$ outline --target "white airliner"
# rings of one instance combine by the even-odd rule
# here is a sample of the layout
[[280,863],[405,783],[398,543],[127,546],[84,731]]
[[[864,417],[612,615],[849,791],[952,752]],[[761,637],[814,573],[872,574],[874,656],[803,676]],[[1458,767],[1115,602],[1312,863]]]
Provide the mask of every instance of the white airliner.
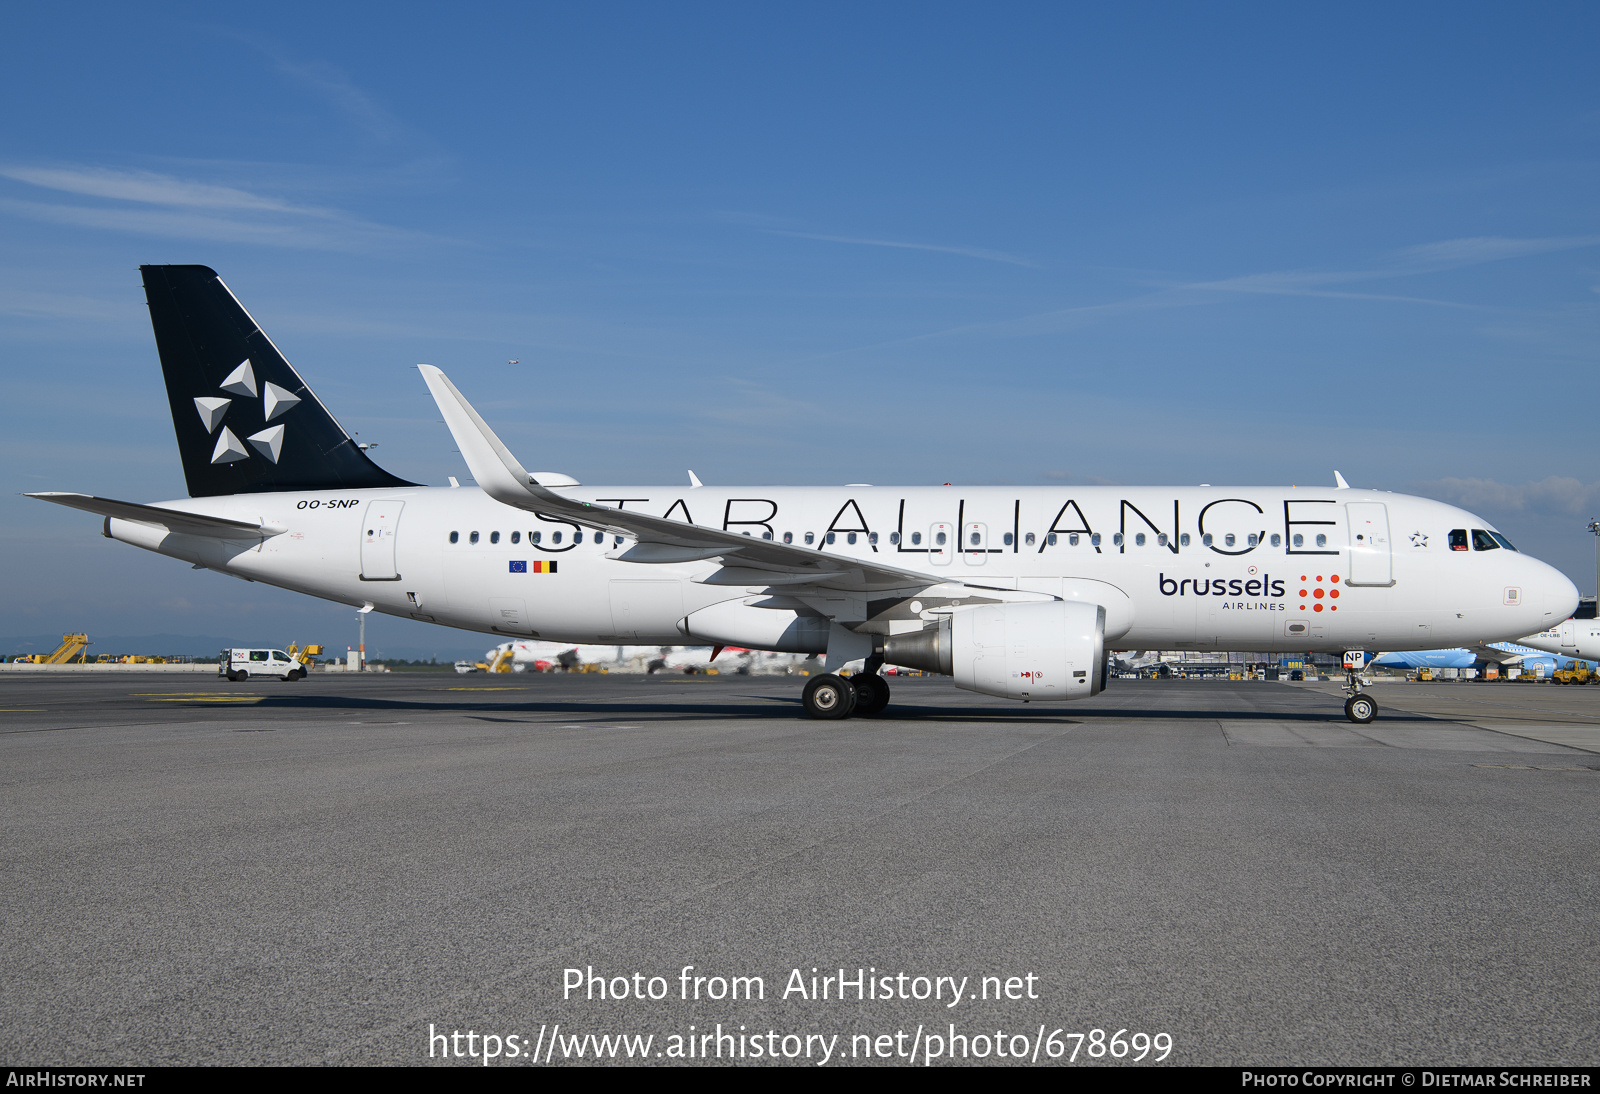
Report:
[[[341,427],[213,271],[203,266],[144,266],[142,272],[191,498],[145,506],[66,492],[31,495],[103,515],[105,536],[228,574],[375,611],[504,636],[589,644],[712,644],[825,655],[827,673],[809,678],[802,699],[814,718],[879,713],[890,700],[884,664],[949,674],[965,690],[1024,701],[1086,699],[1106,684],[1108,647],[1306,652],[1473,645],[1541,631],[1572,614],[1578,591],[1560,571],[1518,552],[1482,518],[1433,500],[1348,488],[1186,487],[584,487],[563,474],[527,471],[437,367],[418,367],[479,487],[422,487],[380,470]],[[1351,672],[1346,716],[1370,722],[1378,708]],[[841,679],[838,666],[864,657],[867,670]]]
[[1596,619],[1596,602],[1586,599],[1575,614],[1557,625],[1518,640],[1521,644],[1567,659],[1600,660],[1600,619]]

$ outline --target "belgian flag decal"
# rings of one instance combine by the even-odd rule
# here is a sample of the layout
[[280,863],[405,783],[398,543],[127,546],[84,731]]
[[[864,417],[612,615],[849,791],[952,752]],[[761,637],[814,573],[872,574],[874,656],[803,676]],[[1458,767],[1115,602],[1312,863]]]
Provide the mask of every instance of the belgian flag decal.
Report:
[[514,574],[521,573],[557,573],[557,561],[553,560],[543,561],[538,560],[531,562],[520,560],[509,560],[509,572]]

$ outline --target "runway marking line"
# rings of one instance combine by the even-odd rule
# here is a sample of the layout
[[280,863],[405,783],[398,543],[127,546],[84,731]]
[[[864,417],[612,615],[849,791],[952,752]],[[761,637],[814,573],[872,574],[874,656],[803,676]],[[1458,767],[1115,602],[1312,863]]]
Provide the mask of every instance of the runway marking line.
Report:
[[218,695],[212,696],[177,697],[165,698],[153,698],[149,701],[179,703],[183,702],[200,703],[225,703],[248,704],[258,703],[263,700],[266,696],[245,696]]
[[446,687],[430,689],[436,691],[499,691],[522,690],[531,690],[527,688],[517,687]]
[[1584,771],[1591,772],[1600,771],[1600,768],[1580,766],[1523,765],[1473,764],[1475,768],[1554,771]]

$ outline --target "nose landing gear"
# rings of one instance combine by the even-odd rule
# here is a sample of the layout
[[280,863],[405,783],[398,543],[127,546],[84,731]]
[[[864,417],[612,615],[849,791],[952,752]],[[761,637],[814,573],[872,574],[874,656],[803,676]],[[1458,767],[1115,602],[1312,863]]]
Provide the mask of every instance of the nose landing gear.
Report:
[[1365,694],[1359,693],[1347,698],[1345,705],[1345,713],[1348,719],[1354,723],[1361,724],[1371,723],[1376,717],[1378,707],[1374,699]]
[[1363,692],[1364,681],[1359,673],[1365,664],[1365,653],[1360,650],[1351,650],[1344,653],[1344,666],[1346,674],[1345,689],[1348,695],[1344,708],[1346,717],[1352,722],[1358,724],[1368,724],[1374,720],[1378,712],[1378,705],[1374,699]]

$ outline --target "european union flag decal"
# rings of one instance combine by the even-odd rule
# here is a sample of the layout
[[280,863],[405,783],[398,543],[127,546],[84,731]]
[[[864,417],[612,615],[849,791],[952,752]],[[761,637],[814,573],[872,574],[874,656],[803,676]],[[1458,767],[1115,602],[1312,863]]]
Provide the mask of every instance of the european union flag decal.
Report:
[[514,574],[519,573],[528,573],[528,563],[524,560],[511,560],[509,563],[509,572]]

